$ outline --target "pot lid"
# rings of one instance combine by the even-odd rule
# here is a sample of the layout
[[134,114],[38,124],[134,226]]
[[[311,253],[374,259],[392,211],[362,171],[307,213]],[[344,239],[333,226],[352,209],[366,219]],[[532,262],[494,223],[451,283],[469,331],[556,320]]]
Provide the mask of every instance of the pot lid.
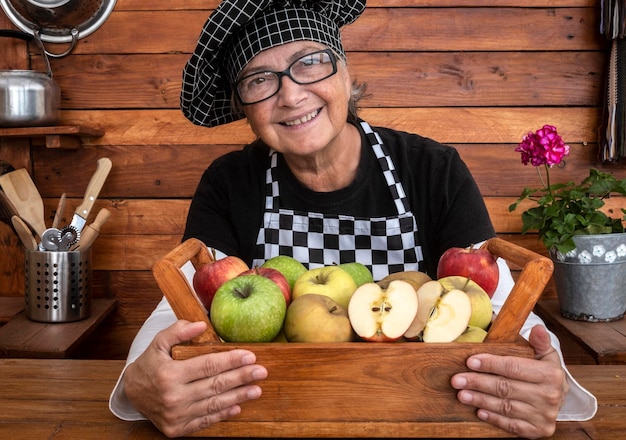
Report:
[[53,43],[75,43],[77,39],[83,38],[94,32],[107,20],[115,5],[116,0],[0,0],[0,5],[12,23],[22,31],[33,35],[37,32],[42,41]]

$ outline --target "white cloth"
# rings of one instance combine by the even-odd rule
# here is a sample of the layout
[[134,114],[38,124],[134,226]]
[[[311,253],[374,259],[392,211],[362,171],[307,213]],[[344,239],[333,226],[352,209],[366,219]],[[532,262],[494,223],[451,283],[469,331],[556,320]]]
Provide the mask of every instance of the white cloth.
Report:
[[[131,421],[140,420],[145,420],[145,417],[136,410],[127,398],[124,389],[123,377],[126,367],[140,356],[158,332],[172,325],[176,320],[174,313],[164,297],[141,328],[131,346],[125,366],[110,396],[109,407],[113,414],[123,420]],[[597,399],[577,382],[570,373],[564,363],[559,341],[553,333],[549,332],[553,345],[559,353],[569,384],[569,391],[557,417],[557,421],[583,421],[591,419],[597,413]],[[492,299],[493,308],[496,313],[500,310],[514,283],[510,270],[506,262],[501,257],[498,261],[500,272],[500,280],[496,291]],[[531,313],[520,332],[523,337],[527,339],[532,328],[538,324],[544,325],[543,321],[535,314]],[[190,262],[181,268],[190,282],[193,277],[193,267]],[[218,251],[217,258],[221,258],[225,255]]]

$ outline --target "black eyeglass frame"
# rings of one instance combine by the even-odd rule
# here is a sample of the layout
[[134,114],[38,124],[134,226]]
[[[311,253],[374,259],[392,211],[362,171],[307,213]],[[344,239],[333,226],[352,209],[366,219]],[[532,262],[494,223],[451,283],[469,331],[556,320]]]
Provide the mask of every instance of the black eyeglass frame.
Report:
[[[232,84],[232,88],[235,92],[237,99],[242,106],[245,106],[260,103],[276,95],[280,90],[282,86],[282,80],[285,76],[291,79],[295,83],[299,85],[308,85],[317,83],[329,78],[337,73],[337,57],[331,49],[323,49],[306,54],[300,57],[289,65],[285,70],[279,72],[275,71],[268,71],[256,72],[246,76],[238,80]],[[314,55],[320,53],[325,53],[327,54],[332,65],[332,71],[325,77],[309,82],[301,82],[295,79],[290,72],[293,66],[304,58]],[[263,99],[251,102],[244,102],[238,90],[239,84],[243,81],[253,76],[261,74],[273,74],[277,76],[278,80],[278,86],[275,92]]]

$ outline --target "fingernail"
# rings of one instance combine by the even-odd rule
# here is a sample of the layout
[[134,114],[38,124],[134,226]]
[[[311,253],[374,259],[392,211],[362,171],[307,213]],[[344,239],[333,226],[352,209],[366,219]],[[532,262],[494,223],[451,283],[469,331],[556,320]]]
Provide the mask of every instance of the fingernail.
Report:
[[255,387],[250,387],[247,392],[247,397],[250,399],[256,399],[260,397],[261,395],[261,391],[260,387],[254,386]]
[[267,373],[265,369],[263,368],[256,368],[252,373],[253,378],[256,380],[261,380],[266,378],[267,377]]
[[245,365],[249,365],[254,363],[255,361],[255,357],[253,354],[249,353],[250,354],[245,354],[241,359],[242,363]]
[[467,384],[467,379],[463,376],[457,376],[453,377],[452,382],[453,387],[457,388],[458,389],[464,388]]
[[460,393],[459,391],[458,397],[459,401],[465,404],[469,404],[472,402],[473,398],[473,396],[471,392],[465,391],[461,391]]
[[475,357],[470,357],[472,358],[469,358],[467,363],[468,367],[474,370],[476,370],[480,369],[481,365],[481,360]]

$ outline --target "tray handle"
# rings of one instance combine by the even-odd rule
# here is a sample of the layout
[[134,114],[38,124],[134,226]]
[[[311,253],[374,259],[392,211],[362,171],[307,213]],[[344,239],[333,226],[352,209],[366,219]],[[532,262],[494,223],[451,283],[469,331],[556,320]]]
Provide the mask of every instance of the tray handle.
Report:
[[522,327],[541,295],[553,272],[553,261],[532,251],[499,238],[491,238],[483,245],[493,254],[522,267],[522,271],[502,308],[493,321],[484,342],[514,342],[517,338]]
[[153,276],[175,313],[178,319],[184,319],[192,322],[203,321],[207,323],[207,330],[192,340],[193,343],[210,343],[221,342],[210,321],[206,310],[198,298],[181,269],[186,262],[190,261],[197,270],[202,265],[214,262],[214,258],[209,252],[205,244],[198,239],[190,238],[179,245],[152,266]]

